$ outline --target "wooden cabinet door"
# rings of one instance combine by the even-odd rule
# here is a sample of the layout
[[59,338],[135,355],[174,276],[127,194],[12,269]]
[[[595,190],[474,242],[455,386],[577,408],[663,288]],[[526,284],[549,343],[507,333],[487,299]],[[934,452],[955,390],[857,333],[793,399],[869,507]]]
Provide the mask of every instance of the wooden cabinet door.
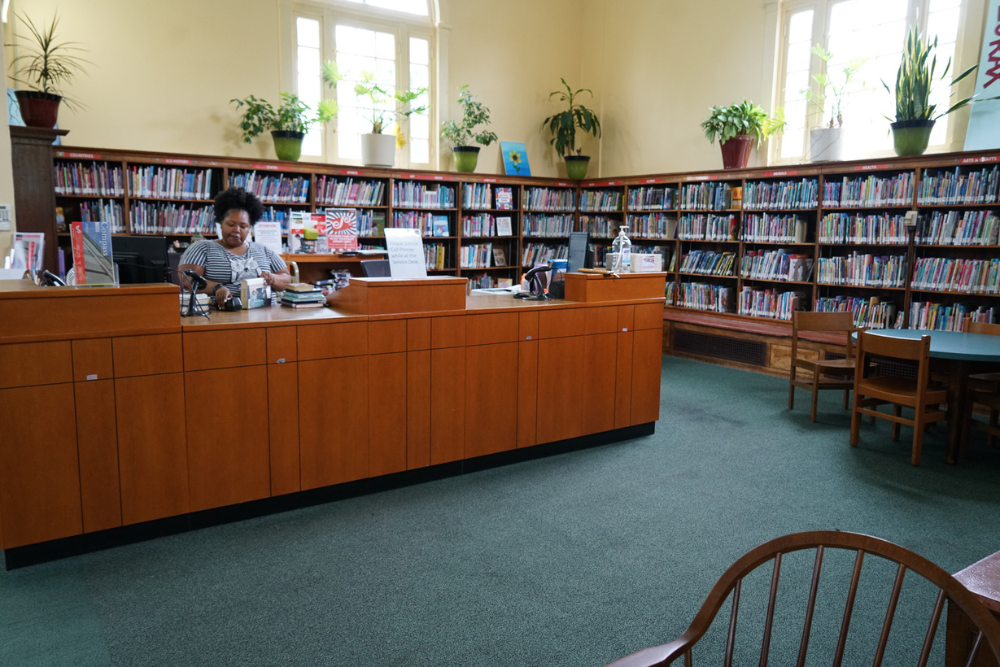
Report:
[[662,328],[634,331],[632,377],[631,424],[635,425],[657,421],[659,417],[662,358]]
[[[407,405],[406,418],[407,440],[406,445],[407,469],[412,469],[430,466],[431,452],[431,352],[427,349],[408,351],[406,359],[407,368],[406,397]],[[429,346],[429,324],[427,330],[427,338]]]
[[[536,436],[537,428],[537,391],[538,369],[538,340],[526,340],[518,344],[518,380],[517,403],[517,447],[522,448],[537,444]],[[534,321],[537,323],[537,313]],[[522,323],[524,318],[522,313]]]
[[582,432],[583,404],[582,397],[582,385],[585,378],[583,358],[585,336],[539,340],[538,361],[537,437],[539,443],[551,442],[580,436]]
[[[517,419],[514,409],[518,388],[517,376],[518,366],[518,344],[514,342],[466,347],[464,459],[515,449],[517,445]],[[516,330],[516,319],[511,319]]]
[[465,427],[465,403],[464,396],[465,386],[466,348],[462,347],[432,349],[431,357],[431,465],[461,460],[464,455]]
[[[75,383],[75,394],[77,417],[77,439],[79,458],[84,533],[117,527],[122,525],[114,384],[113,380],[100,380]],[[107,344],[110,357],[110,340]]]
[[405,352],[369,356],[369,478],[407,470],[407,356]]
[[127,525],[187,513],[189,509],[189,499],[184,382],[182,373],[115,378],[116,419],[118,435],[123,524]]
[[0,502],[5,548],[11,548],[79,534],[83,532],[73,383],[28,387],[0,390]]
[[369,456],[368,452],[369,426],[368,356],[359,356],[299,362],[299,400],[300,476],[303,490],[336,484],[364,478],[368,475]]
[[614,424],[615,428],[623,428],[631,425],[632,372],[634,335],[632,331],[617,333],[617,353],[615,395],[615,419]]
[[187,421],[187,450],[190,510],[197,511],[259,499],[270,495],[268,426],[267,373],[265,365],[185,372],[185,397]]
[[298,363],[284,363],[267,365],[268,391],[268,429],[270,441],[270,488],[272,496],[300,491],[298,376]]
[[[612,333],[585,336],[584,347],[584,381],[578,389],[583,403],[582,428],[583,435],[613,430],[615,426],[617,344],[617,334]],[[618,312],[612,307],[609,311],[616,317]]]

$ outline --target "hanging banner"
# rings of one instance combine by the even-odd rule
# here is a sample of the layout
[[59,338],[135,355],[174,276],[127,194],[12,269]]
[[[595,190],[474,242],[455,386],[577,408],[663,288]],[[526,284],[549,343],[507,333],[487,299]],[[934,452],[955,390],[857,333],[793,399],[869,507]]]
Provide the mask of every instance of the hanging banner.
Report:
[[[975,94],[977,98],[1000,97],[1000,0],[990,0],[984,28],[984,35],[981,55],[977,72]],[[1000,100],[974,102],[971,106],[970,119],[965,144],[965,151],[974,151],[1000,148]]]

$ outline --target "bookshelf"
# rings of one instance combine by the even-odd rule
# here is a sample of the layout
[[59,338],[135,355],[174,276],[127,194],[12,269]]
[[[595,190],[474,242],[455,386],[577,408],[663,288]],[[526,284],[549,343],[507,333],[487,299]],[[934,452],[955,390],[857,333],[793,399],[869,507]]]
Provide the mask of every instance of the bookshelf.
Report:
[[471,289],[495,287],[505,284],[512,284],[520,278],[520,240],[522,188],[516,184],[504,183],[493,177],[481,177],[461,184],[459,247],[459,275],[467,277]]

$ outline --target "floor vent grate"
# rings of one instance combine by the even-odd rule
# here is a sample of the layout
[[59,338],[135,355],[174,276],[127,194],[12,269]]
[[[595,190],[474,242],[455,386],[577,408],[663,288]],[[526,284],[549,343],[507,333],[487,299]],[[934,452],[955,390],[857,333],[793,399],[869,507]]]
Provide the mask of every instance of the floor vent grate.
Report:
[[673,351],[678,352],[726,360],[756,366],[765,367],[767,354],[766,342],[747,340],[718,335],[686,330],[675,330],[673,334]]

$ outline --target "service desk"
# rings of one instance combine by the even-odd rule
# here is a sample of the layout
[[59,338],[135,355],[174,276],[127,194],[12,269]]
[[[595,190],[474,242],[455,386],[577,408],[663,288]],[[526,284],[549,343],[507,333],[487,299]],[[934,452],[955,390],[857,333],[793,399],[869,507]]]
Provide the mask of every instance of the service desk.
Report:
[[299,310],[275,307],[181,319],[175,285],[153,285],[96,290],[33,287],[0,282],[0,545],[7,549],[447,463],[654,422],[658,419],[665,273],[632,278],[568,277],[593,300],[528,302],[504,296],[465,296],[465,278],[442,278],[413,281],[354,278],[327,309]]

